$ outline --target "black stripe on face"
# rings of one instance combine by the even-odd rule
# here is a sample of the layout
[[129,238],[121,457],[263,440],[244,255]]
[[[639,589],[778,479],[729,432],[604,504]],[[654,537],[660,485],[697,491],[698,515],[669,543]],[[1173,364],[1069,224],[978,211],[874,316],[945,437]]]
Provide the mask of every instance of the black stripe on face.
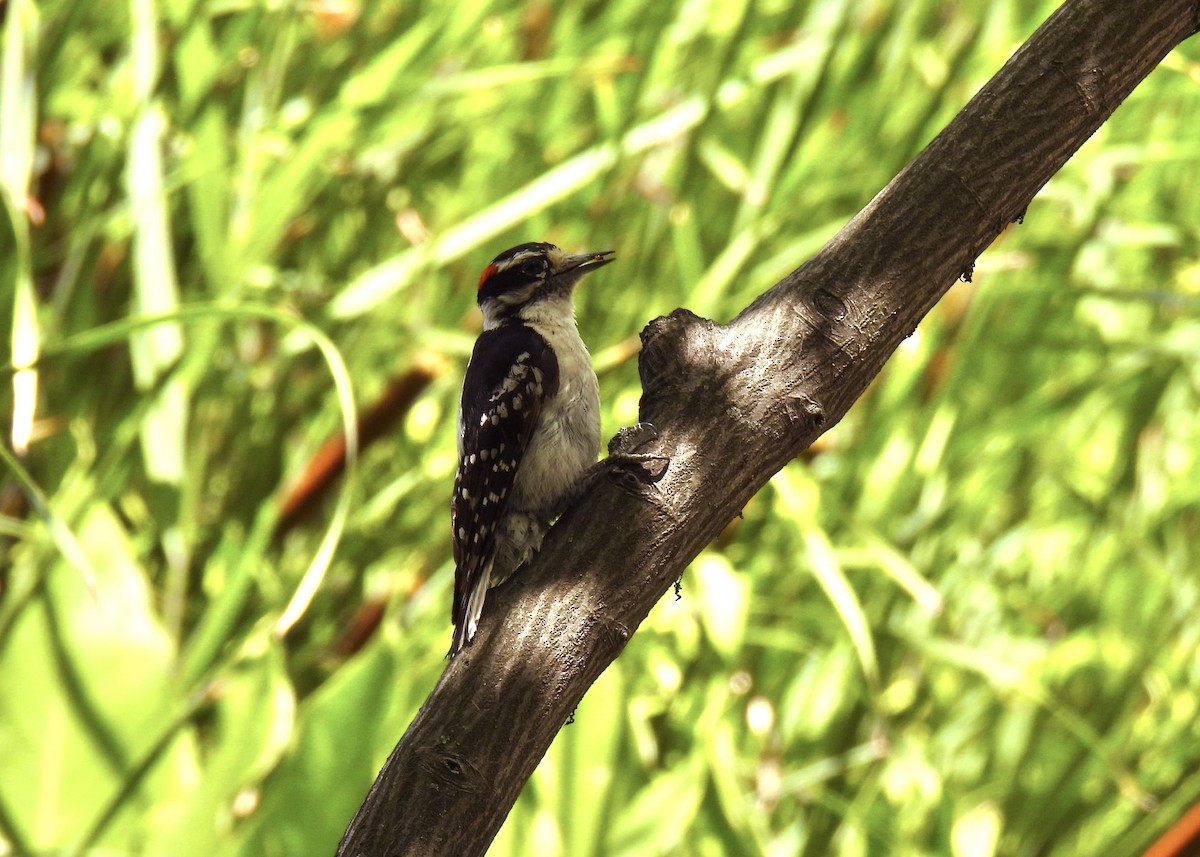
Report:
[[506,294],[520,292],[536,286],[545,281],[549,274],[550,263],[548,253],[554,249],[553,245],[542,243],[527,243],[504,251],[484,270],[478,285],[478,299],[480,303]]

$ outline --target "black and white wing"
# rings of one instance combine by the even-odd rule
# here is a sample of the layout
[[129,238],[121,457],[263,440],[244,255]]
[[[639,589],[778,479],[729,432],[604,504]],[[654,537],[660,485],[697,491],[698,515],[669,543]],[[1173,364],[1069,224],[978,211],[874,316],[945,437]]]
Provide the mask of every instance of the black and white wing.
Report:
[[491,576],[496,549],[496,536],[527,445],[539,420],[544,399],[555,394],[558,384],[558,362],[544,338],[530,327],[516,322],[506,322],[481,334],[476,343],[465,376],[459,411],[459,462],[452,501],[453,550],[456,567],[452,620],[455,626],[451,655],[473,638]]

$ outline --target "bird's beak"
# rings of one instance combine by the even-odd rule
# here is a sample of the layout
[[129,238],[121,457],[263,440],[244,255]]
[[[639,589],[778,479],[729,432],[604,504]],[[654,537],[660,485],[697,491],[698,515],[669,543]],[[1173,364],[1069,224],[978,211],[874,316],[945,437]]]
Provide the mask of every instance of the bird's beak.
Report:
[[568,256],[564,259],[563,272],[583,269],[583,273],[589,272],[615,260],[615,250],[602,251]]

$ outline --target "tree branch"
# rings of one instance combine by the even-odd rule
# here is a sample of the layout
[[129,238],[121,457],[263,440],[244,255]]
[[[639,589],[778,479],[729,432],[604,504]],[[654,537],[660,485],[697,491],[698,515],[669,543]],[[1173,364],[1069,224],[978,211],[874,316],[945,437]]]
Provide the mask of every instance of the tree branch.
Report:
[[583,695],[690,561],[777,471],[844,415],[899,344],[960,275],[969,275],[976,258],[1024,210],[1036,193],[1173,47],[1200,29],[1198,0],[1069,0],[1045,23],[937,138],[818,254],[759,298],[728,325],[718,325],[681,310],[651,323],[643,333],[641,419],[656,426],[657,437],[618,436],[617,451],[658,453],[670,461],[657,483],[626,468],[591,493],[554,527],[536,562],[492,594],[475,643],[452,661],[387,762],[342,840],[339,856],[482,854],[495,836],[523,785]]

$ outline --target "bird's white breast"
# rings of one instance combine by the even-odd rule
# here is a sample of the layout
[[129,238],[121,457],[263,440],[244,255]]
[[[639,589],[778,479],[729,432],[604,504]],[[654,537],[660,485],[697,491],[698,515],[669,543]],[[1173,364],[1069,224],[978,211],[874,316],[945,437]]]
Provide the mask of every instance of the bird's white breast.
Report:
[[[555,514],[562,510],[556,507],[597,459],[600,443],[599,396],[598,384],[588,351],[576,328],[569,298],[563,298],[568,302],[565,308],[553,302],[526,315],[525,321],[546,339],[558,361],[559,386],[557,394],[544,400],[538,427],[521,463],[509,509]],[[541,485],[536,504],[525,489],[526,485]]]

